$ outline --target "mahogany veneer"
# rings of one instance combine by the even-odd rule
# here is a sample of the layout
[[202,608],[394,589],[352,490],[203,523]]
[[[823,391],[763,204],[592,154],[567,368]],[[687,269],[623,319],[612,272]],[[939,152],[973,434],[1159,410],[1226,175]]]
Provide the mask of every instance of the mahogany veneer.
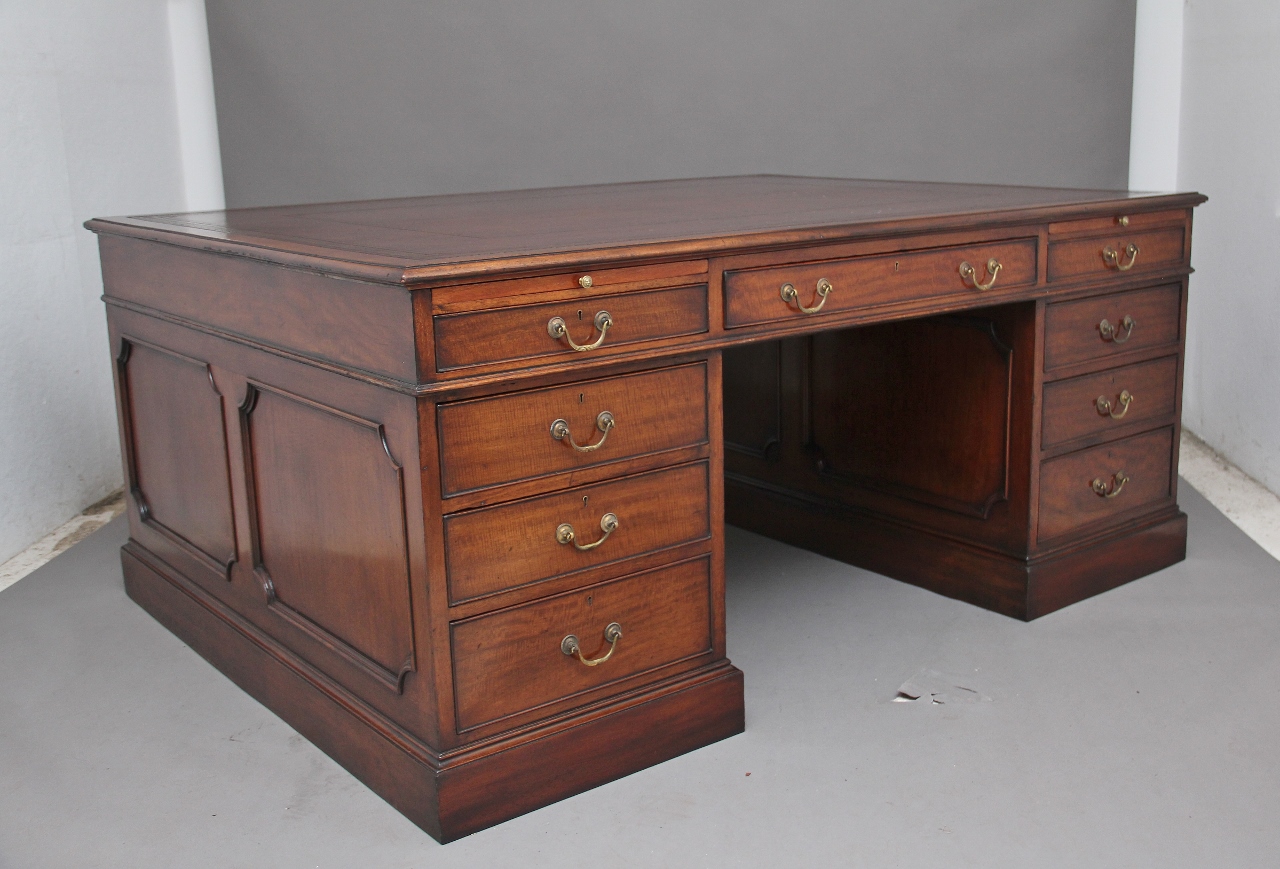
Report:
[[1187,526],[1174,501],[1192,209],[1203,196],[758,176],[91,220],[100,241],[130,508],[130,539],[122,554],[128,593],[166,626],[433,836],[445,842],[743,730],[742,676],[725,657],[723,521],[741,525],[1020,618],[1033,618],[1180,560]]

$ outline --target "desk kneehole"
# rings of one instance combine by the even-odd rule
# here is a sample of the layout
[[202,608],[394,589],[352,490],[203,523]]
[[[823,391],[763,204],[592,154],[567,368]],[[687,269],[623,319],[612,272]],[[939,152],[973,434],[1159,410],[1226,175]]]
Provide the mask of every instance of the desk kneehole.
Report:
[[1033,237],[970,245],[726,271],[724,275],[725,323],[728,328],[812,316],[815,321],[838,312],[950,295],[970,296],[1032,286],[1036,282],[1037,242]]

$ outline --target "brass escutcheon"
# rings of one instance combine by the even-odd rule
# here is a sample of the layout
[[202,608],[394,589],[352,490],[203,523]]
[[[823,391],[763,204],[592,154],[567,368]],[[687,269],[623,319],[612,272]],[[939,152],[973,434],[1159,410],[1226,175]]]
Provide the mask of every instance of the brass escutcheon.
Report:
[[783,284],[780,290],[780,296],[784,302],[789,304],[794,302],[797,310],[804,314],[815,314],[822,309],[830,293],[833,289],[833,285],[825,278],[817,280],[816,289],[816,294],[819,299],[818,304],[811,307],[807,307],[799,302],[797,289],[790,283]]
[[1130,479],[1123,470],[1119,470],[1112,475],[1110,487],[1100,478],[1094,478],[1091,483],[1091,488],[1098,496],[1106,498],[1113,498],[1119,495],[1125,485]]
[[609,651],[600,658],[590,659],[583,656],[578,638],[572,634],[565,636],[562,641],[560,647],[563,654],[572,657],[576,656],[583,665],[593,667],[603,663],[610,659],[617,647],[618,642],[622,637],[622,630],[618,622],[612,622],[604,630],[604,640],[610,644]]
[[1125,416],[1134,397],[1128,390],[1121,390],[1118,396],[1118,403],[1120,407],[1119,413],[1115,413],[1115,408],[1107,396],[1099,396],[1095,401],[1095,405],[1099,414],[1117,420],[1121,419]]
[[981,291],[989,290],[994,286],[999,272],[1003,265],[993,258],[988,260],[986,267],[989,278],[985,283],[979,282],[975,267],[966,261],[961,263],[959,267],[959,273],[963,280],[971,283],[973,287]]
[[599,525],[604,534],[597,540],[588,544],[581,544],[577,542],[575,532],[571,524],[563,523],[557,526],[556,533],[557,542],[563,545],[572,544],[579,551],[589,551],[603,544],[613,532],[617,529],[619,524],[618,519],[614,513],[610,512],[602,516]]
[[599,440],[593,444],[581,445],[577,444],[572,437],[568,423],[563,418],[554,420],[550,428],[550,433],[553,438],[559,441],[566,441],[577,452],[591,452],[601,447],[605,442],[609,433],[617,424],[613,414],[607,410],[599,413],[596,419],[596,427],[602,434]]
[[1105,264],[1122,272],[1131,269],[1135,263],[1139,250],[1138,246],[1131,242],[1126,247],[1125,252],[1129,259],[1127,263],[1121,263],[1119,254],[1116,249],[1108,245],[1103,249],[1102,254]]
[[610,315],[607,311],[600,311],[595,316],[593,321],[595,328],[600,333],[598,338],[593,342],[583,345],[577,344],[569,334],[566,322],[562,317],[557,316],[548,321],[547,331],[550,336],[557,340],[563,339],[574,351],[583,352],[596,349],[603,344],[608,330],[614,324]]
[[1102,340],[1118,344],[1123,344],[1130,338],[1136,322],[1131,316],[1125,315],[1120,322],[1120,328],[1124,329],[1124,334],[1121,338],[1120,330],[1112,324],[1105,318],[1099,323],[1098,328]]

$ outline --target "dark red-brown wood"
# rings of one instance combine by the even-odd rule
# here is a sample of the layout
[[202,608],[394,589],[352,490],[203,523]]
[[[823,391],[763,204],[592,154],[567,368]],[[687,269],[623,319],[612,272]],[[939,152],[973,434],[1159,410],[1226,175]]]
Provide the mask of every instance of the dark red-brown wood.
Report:
[[[97,220],[130,504],[130,540],[122,554],[128,594],[195,649],[437,839],[445,842],[743,730],[743,677],[726,659],[724,520],[1020,618],[1031,619],[1182,559],[1187,529],[1174,501],[1191,209],[1203,196],[755,176]],[[563,317],[575,342],[594,341],[597,311],[615,319],[599,348],[579,352],[547,333],[547,319]],[[820,277],[835,287],[822,311],[802,313],[778,294],[789,281],[807,306]],[[610,659],[590,668],[561,650],[571,632],[587,657],[604,655],[611,621],[624,631]],[[1132,240],[1142,248],[1135,267],[1122,271],[1101,260],[1102,247]],[[1102,416],[1095,399],[1127,389],[1136,397],[1125,418]],[[556,538],[563,522],[581,545],[600,539],[605,511],[620,521],[601,546],[581,550]],[[983,291],[958,268],[966,260],[986,282],[990,258],[1001,262],[995,285]],[[1093,475],[1115,484],[1121,469],[1129,478],[1114,499],[1093,492]]]

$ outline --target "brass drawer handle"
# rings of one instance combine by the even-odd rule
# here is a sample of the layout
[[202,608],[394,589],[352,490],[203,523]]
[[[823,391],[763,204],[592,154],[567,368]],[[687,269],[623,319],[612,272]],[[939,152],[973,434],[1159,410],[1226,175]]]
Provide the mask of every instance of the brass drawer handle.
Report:
[[983,291],[991,289],[996,282],[998,274],[1002,267],[1001,263],[993,258],[988,261],[986,266],[989,279],[984,283],[979,282],[975,267],[966,261],[961,263],[959,267],[959,273],[963,280],[969,281],[976,289]]
[[603,544],[618,527],[619,523],[615,514],[610,512],[602,515],[599,525],[604,534],[597,540],[588,544],[581,544],[577,542],[575,532],[571,524],[565,523],[560,524],[556,530],[556,536],[557,542],[563,545],[572,544],[579,551],[589,551]]
[[797,309],[804,314],[815,314],[822,309],[833,287],[827,278],[821,278],[816,285],[816,294],[820,301],[814,307],[806,307],[798,301],[798,292],[791,283],[783,284],[780,290],[780,295],[783,301],[789,304],[794,301]]
[[566,322],[562,317],[554,317],[548,322],[547,329],[549,335],[556,340],[563,339],[574,351],[585,352],[599,348],[604,342],[608,329],[614,324],[610,314],[606,311],[599,311],[594,318],[594,328],[600,332],[599,337],[593,342],[583,345],[577,344],[569,334]]
[[1137,245],[1133,243],[1129,243],[1126,248],[1126,254],[1129,258],[1127,263],[1121,263],[1119,254],[1116,249],[1110,246],[1105,247],[1102,252],[1105,264],[1122,272],[1132,269],[1140,250]]
[[1105,396],[1099,396],[1095,401],[1095,405],[1099,414],[1117,420],[1121,419],[1125,416],[1134,397],[1128,390],[1122,390],[1118,396],[1118,403],[1121,407],[1120,412],[1116,413],[1114,408],[1109,399]]
[[572,437],[568,423],[563,419],[557,419],[551,424],[550,433],[553,438],[559,441],[566,441],[577,452],[591,452],[603,446],[609,433],[616,425],[616,420],[608,410],[600,412],[596,419],[596,427],[602,434],[599,440],[593,444],[581,445],[577,444]]
[[1106,498],[1113,498],[1119,495],[1125,485],[1130,479],[1123,470],[1118,470],[1112,476],[1110,487],[1100,478],[1094,478],[1091,483],[1092,490],[1099,496]]
[[604,629],[604,640],[610,644],[609,651],[600,658],[590,659],[583,656],[578,638],[571,634],[563,638],[561,645],[561,650],[564,655],[572,657],[576,656],[583,665],[593,667],[608,661],[616,649],[618,642],[622,637],[622,629],[618,623],[612,622]]
[[1124,334],[1121,338],[1120,329],[1112,325],[1106,317],[1099,323],[1098,328],[1102,340],[1118,344],[1124,344],[1130,337],[1137,322],[1130,316],[1125,314],[1120,323],[1120,328],[1124,329]]

